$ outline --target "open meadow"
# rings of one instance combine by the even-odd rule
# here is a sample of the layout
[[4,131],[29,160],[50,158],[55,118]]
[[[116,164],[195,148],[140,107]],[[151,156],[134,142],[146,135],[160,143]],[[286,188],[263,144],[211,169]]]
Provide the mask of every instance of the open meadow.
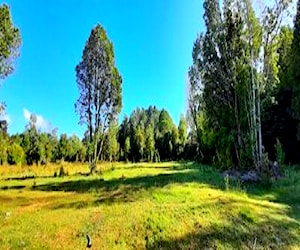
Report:
[[102,172],[91,176],[84,175],[88,172],[88,166],[63,163],[64,170],[68,175],[59,178],[60,165],[24,167],[0,167],[0,249],[85,249],[87,244],[86,233],[92,238],[92,249],[300,249],[300,173],[294,170],[286,171],[286,178],[274,183],[270,189],[254,185],[244,186],[238,183],[226,182],[218,172],[208,167],[191,163],[170,163],[143,163],[135,164],[113,163],[101,165]]

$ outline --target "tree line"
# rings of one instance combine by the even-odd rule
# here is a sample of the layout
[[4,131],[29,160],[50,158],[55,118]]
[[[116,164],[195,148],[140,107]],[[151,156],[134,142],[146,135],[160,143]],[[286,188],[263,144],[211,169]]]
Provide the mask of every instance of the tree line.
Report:
[[[36,128],[34,114],[23,133],[11,136],[7,134],[5,122],[1,126],[0,163],[20,164],[45,163],[60,160],[89,162],[92,173],[98,161],[140,161],[197,160],[203,163],[212,164],[221,168],[254,169],[260,170],[268,165],[269,161],[278,161],[289,164],[296,164],[300,162],[299,152],[300,148],[300,105],[300,70],[300,2],[298,0],[294,26],[283,24],[282,20],[289,14],[290,0],[277,0],[273,6],[267,6],[259,16],[255,11],[251,0],[224,0],[222,4],[217,0],[204,0],[204,19],[206,28],[195,40],[192,55],[193,62],[189,70],[188,96],[189,106],[186,116],[181,116],[177,127],[166,109],[159,110],[155,106],[135,109],[128,118],[126,115],[119,126],[118,121],[122,106],[122,77],[115,64],[114,48],[104,28],[99,24],[93,28],[83,50],[82,57],[75,69],[79,96],[74,108],[79,116],[80,124],[87,128],[82,140],[75,136],[69,137],[63,134],[58,138],[56,133],[41,133]],[[12,38],[7,46],[13,48],[17,51],[20,41],[18,30],[10,21],[5,27]],[[8,59],[4,60],[6,54],[1,50],[1,66],[8,62],[10,71],[0,69],[2,79],[12,72],[12,61],[8,52]],[[5,13],[9,15],[9,8],[4,4]]]
[[299,106],[300,94],[299,89],[300,75],[299,71],[300,55],[299,31],[300,17],[300,2],[297,3],[297,12],[294,22],[294,27],[282,24],[282,20],[287,16],[291,1],[287,0],[276,1],[273,6],[267,6],[260,16],[255,13],[251,0],[224,0],[222,9],[218,0],[206,0],[204,4],[204,16],[206,31],[199,34],[195,42],[192,55],[193,63],[189,71],[189,110],[199,147],[198,155],[201,161],[205,161],[223,168],[254,169],[259,170],[267,166],[270,161],[280,160],[285,163],[296,164],[300,161],[299,153]]
[[[151,106],[147,109],[139,108],[133,111],[129,118],[126,115],[119,127],[117,124],[111,124],[105,134],[103,148],[99,160],[104,161],[129,161],[136,162],[143,161],[154,162],[185,159],[193,154],[188,155],[189,147],[187,136],[187,123],[183,115],[181,116],[179,126],[176,127],[170,115],[165,109],[159,111],[155,106]],[[75,162],[90,162],[95,150],[90,142],[88,131],[81,140],[77,135],[68,136],[62,133],[59,137],[55,129],[50,133],[42,132],[37,129],[36,119],[36,115],[32,114],[29,122],[22,133],[11,135],[7,134],[7,124],[2,122],[0,128],[0,165],[6,164],[19,165],[26,164],[28,165],[37,164],[41,165],[60,161]]]

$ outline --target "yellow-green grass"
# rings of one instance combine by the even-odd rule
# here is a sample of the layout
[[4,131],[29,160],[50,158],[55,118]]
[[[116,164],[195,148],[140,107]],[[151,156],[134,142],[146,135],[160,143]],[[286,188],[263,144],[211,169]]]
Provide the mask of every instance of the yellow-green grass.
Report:
[[[87,176],[88,170],[87,165],[62,163],[57,165],[26,167],[0,167],[0,249],[86,249],[86,233],[92,237],[92,249],[300,249],[300,173],[293,170],[286,171],[286,178],[277,182],[269,189],[256,185],[243,186],[236,183],[225,184],[221,174],[211,168],[194,164],[169,162],[157,164],[144,163],[140,164],[108,163],[97,167],[102,171],[92,176]],[[69,176],[61,177],[54,177],[54,172],[57,175],[62,165]]]

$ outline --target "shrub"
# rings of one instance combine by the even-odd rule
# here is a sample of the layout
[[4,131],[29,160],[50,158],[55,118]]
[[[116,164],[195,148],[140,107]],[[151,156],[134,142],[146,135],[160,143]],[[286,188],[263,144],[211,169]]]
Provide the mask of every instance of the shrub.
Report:
[[0,136],[0,142],[1,140],[0,147],[0,165],[7,163],[7,157],[8,159],[7,152],[7,145],[3,138],[1,138],[1,133]]
[[25,161],[25,153],[22,147],[19,145],[15,143],[14,143],[8,147],[8,163],[14,165],[12,164],[20,165],[24,163]]

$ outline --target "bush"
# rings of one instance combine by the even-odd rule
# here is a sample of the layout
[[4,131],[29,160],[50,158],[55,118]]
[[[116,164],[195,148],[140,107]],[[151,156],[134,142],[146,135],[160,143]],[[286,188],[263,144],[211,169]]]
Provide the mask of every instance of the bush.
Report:
[[2,137],[0,132],[0,142],[1,140],[0,147],[0,165],[7,163],[7,157],[8,159],[7,152],[7,143],[3,137],[3,135]]
[[19,145],[15,143],[14,143],[8,147],[8,163],[12,165],[17,164],[15,165],[20,165],[24,163],[25,161],[25,153],[22,147]]

